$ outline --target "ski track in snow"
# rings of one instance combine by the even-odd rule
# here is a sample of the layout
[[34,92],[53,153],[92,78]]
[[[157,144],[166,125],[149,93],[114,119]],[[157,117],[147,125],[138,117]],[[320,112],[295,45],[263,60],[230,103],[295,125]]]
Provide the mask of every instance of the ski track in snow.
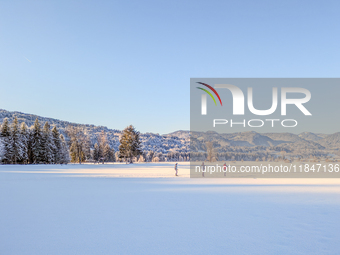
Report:
[[0,165],[0,255],[21,254],[263,254],[340,254],[340,216],[340,181],[336,179],[189,179],[189,164],[179,162],[179,178],[174,177],[174,163],[91,165],[70,165],[64,166],[42,165],[17,166],[13,165]]

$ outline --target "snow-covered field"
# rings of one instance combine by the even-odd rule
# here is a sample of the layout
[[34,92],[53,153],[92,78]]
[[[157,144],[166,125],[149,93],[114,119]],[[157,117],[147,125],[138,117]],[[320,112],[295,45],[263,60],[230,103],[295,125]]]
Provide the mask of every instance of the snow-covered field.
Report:
[[121,164],[104,165],[30,166],[0,165],[0,254],[132,254],[340,254],[340,180],[336,179],[189,179],[189,163],[179,163],[179,177],[174,177],[173,163],[127,165]]

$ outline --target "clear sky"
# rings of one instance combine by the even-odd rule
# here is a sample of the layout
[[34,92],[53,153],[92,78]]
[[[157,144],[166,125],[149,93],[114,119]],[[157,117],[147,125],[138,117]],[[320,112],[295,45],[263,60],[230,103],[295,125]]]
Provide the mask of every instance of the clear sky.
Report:
[[12,111],[20,111],[74,122],[108,126],[110,128],[122,129],[131,123],[142,132],[166,133],[182,129],[189,130],[190,120],[190,77],[339,77],[340,63],[340,14],[340,1],[199,1],[61,1],[0,1],[0,108]]

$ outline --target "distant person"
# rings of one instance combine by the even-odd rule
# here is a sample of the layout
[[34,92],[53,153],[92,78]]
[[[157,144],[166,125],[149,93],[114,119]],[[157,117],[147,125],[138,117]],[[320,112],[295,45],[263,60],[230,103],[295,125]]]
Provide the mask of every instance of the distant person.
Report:
[[178,163],[176,163],[174,168],[175,170],[175,176],[178,176]]
[[203,161],[201,166],[202,168],[202,177],[204,177],[205,166]]
[[226,176],[227,169],[227,165],[225,162],[223,166],[224,176]]

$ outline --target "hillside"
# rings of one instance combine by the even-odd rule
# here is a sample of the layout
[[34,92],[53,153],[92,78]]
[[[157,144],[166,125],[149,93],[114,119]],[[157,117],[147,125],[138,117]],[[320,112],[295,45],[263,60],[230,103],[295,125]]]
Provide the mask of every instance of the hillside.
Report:
[[300,137],[305,140],[316,141],[323,139],[325,136],[321,134],[317,134],[310,132],[302,132],[304,133],[299,134],[299,138]]
[[321,157],[325,158],[330,157],[335,157],[339,155],[340,143],[340,133],[336,133],[331,135],[322,134],[304,133],[298,135],[290,133],[258,133],[253,131],[249,132],[242,132],[221,134],[211,131],[206,132],[191,132],[191,145],[192,159],[203,159],[202,153],[206,153],[206,141],[209,141],[213,142],[214,149],[219,155],[219,160],[224,158],[227,160],[233,159],[237,160],[274,159],[283,155],[288,158],[308,158]]
[[[51,126],[54,125],[58,128],[61,133],[67,137],[65,133],[66,128],[68,125],[82,127],[89,136],[93,144],[97,141],[97,138],[103,130],[107,135],[108,140],[111,147],[113,147],[117,152],[119,145],[119,138],[121,134],[121,130],[106,128],[108,127],[83,124],[73,123],[52,118],[38,116],[36,115],[23,113],[14,111],[12,112],[0,109],[0,123],[2,123],[4,118],[8,118],[11,123],[16,116],[20,122],[18,123],[25,122],[28,127],[32,126],[37,117],[39,121],[42,125],[47,121]],[[174,133],[170,134],[162,135],[150,133],[142,133],[140,137],[142,142],[143,150],[146,151],[154,151],[154,152],[166,154],[170,152],[188,153],[189,147],[189,136],[176,136]],[[180,131],[184,133],[189,131]]]
[[319,141],[317,142],[326,147],[335,149],[340,148],[340,132],[336,132],[338,133],[331,134],[324,138],[319,140]]
[[[225,153],[249,155],[251,154],[253,159],[257,155],[262,157],[265,155],[279,155],[283,151],[289,154],[298,156],[307,157],[334,155],[339,154],[340,142],[340,133],[336,133],[331,135],[321,134],[316,134],[309,132],[305,132],[298,135],[290,133],[258,133],[253,131],[249,132],[241,132],[220,134],[213,131],[203,132],[191,132],[183,130],[179,130],[171,133],[162,135],[151,133],[141,133],[142,148],[144,152],[152,151],[163,154],[176,153],[187,154],[191,145],[191,152],[205,152],[206,148],[205,141],[212,141],[218,153]],[[67,126],[78,126],[84,129],[89,136],[93,144],[97,141],[97,138],[103,130],[106,134],[110,145],[117,151],[119,146],[119,139],[121,134],[121,130],[106,128],[108,127],[83,124],[73,123],[56,119],[18,112],[11,112],[4,110],[0,110],[0,122],[2,123],[3,119],[7,117],[11,123],[16,115],[20,122],[25,122],[28,126],[32,126],[37,117],[41,124],[47,121],[52,125],[55,125],[65,136],[65,130]]]

